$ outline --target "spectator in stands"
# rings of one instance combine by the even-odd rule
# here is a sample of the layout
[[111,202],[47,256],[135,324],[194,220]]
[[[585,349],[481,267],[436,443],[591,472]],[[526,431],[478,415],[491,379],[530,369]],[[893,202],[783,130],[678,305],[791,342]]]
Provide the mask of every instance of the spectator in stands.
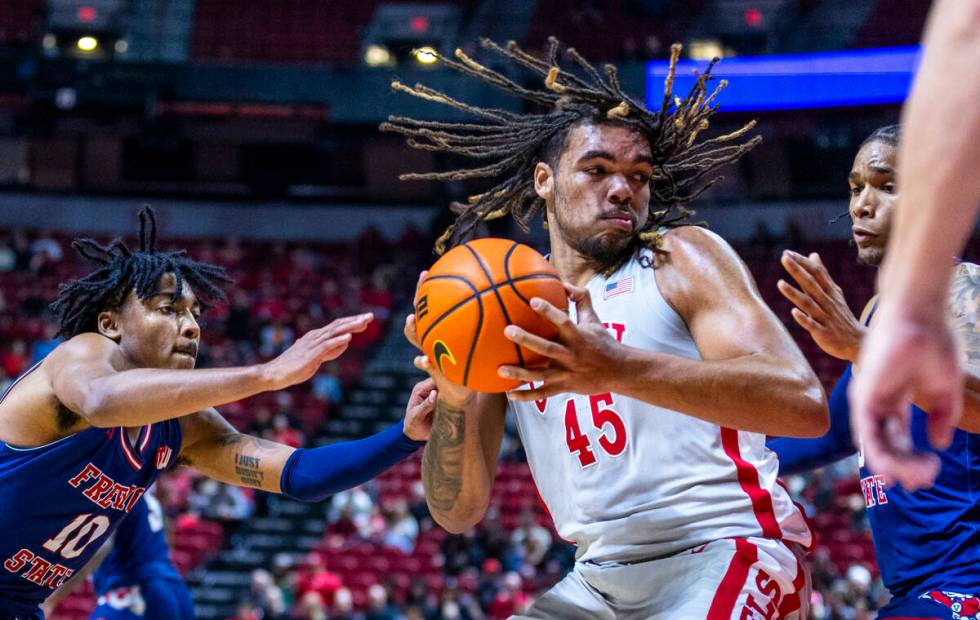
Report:
[[531,600],[522,590],[522,578],[515,572],[509,572],[504,575],[501,587],[490,605],[488,612],[489,619],[502,620],[517,614],[521,614],[529,608]]
[[7,351],[3,355],[0,364],[8,378],[14,379],[21,375],[27,368],[27,362],[28,362],[26,345],[23,340],[19,339],[13,341]]
[[295,335],[293,329],[287,325],[281,320],[277,319],[271,323],[264,326],[260,332],[260,352],[262,356],[269,358],[277,356],[291,346],[295,340]]
[[300,600],[297,617],[301,620],[328,620],[327,608],[322,596],[318,592],[310,591],[303,595]]
[[374,584],[368,588],[367,597],[367,607],[364,620],[399,620],[400,615],[396,606],[390,599],[389,594],[385,587],[378,584]]
[[391,502],[385,514],[385,525],[384,544],[389,547],[396,548],[409,555],[413,552],[419,531],[418,523],[408,510],[407,501],[403,498],[398,498]]
[[254,507],[241,488],[223,484],[211,479],[200,478],[188,501],[192,510],[206,519],[212,519],[230,523],[240,522],[250,517]]
[[296,448],[303,446],[305,442],[304,434],[299,430],[294,427],[288,415],[284,412],[280,412],[274,417],[272,425],[273,433],[272,437],[274,441]]
[[29,248],[31,256],[30,263],[30,270],[34,273],[47,273],[64,258],[64,254],[61,245],[53,236],[45,232],[41,232],[38,237],[30,244]]
[[343,389],[342,384],[339,378],[339,366],[335,361],[331,361],[322,368],[312,380],[312,393],[319,400],[325,403],[335,405],[339,404],[343,397]]
[[345,521],[350,523],[362,537],[368,538],[371,514],[374,507],[374,502],[362,486],[358,486],[352,489],[336,493],[331,500],[327,516],[328,523],[332,526],[343,527]]
[[353,598],[351,591],[347,587],[343,587],[335,593],[330,620],[362,620],[362,615],[354,613]]
[[248,602],[259,610],[259,619],[268,620],[276,618],[285,613],[285,607],[281,593],[274,583],[271,574],[263,569],[257,569],[252,572],[250,582],[250,590]]
[[344,585],[340,576],[328,570],[323,556],[319,553],[314,552],[307,555],[307,567],[297,580],[296,589],[297,598],[302,599],[309,593],[316,593],[325,601],[333,601],[335,595]]

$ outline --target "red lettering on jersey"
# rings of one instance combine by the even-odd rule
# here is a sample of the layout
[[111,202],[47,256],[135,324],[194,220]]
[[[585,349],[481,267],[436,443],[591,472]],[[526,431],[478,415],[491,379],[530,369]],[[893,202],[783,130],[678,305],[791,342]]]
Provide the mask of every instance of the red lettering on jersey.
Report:
[[740,618],[742,620],[754,620],[757,616],[767,620],[771,620],[775,618],[778,611],[774,601],[770,600],[765,609],[761,608],[759,604],[751,594],[748,593],[745,606],[743,606]]
[[50,575],[45,581],[43,585],[53,590],[58,588],[72,572],[71,570],[66,567],[59,564],[56,564],[52,567]]
[[56,589],[60,587],[64,584],[66,580],[70,579],[74,575],[74,570],[66,567],[61,567],[59,564],[59,568],[63,568],[64,572],[58,580],[57,584],[53,585],[52,589]]
[[111,504],[114,509],[121,511],[125,509],[125,502],[128,495],[131,490],[131,487],[113,483],[111,490],[101,497],[97,503],[104,508],[108,508]]
[[4,568],[10,572],[13,573],[19,572],[27,562],[29,562],[34,558],[34,554],[30,551],[26,549],[21,549],[10,558],[4,562]]
[[874,490],[872,482],[873,478],[869,477],[861,480],[861,485],[866,503],[866,507],[870,508],[876,505],[874,494]]
[[132,487],[133,491],[126,506],[125,510],[128,514],[132,510],[135,504],[145,492],[145,488],[136,487]]
[[623,339],[626,332],[626,325],[622,323],[610,322],[602,322],[603,326],[608,330],[612,331],[614,335],[619,343],[623,343]]
[[85,466],[85,468],[77,475],[69,480],[69,484],[73,487],[77,488],[83,482],[91,478],[101,477],[102,473],[97,467],[90,463]]
[[[547,406],[548,398],[543,399],[533,401],[539,413],[544,414]],[[543,381],[540,385],[537,385],[533,382],[527,382],[527,384],[531,389],[535,389],[541,385],[543,385]]]
[[83,494],[93,502],[100,506],[105,507],[99,502],[100,496],[113,487],[114,481],[104,474],[100,474],[99,478],[94,485],[90,486]]
[[778,598],[780,594],[780,588],[778,582],[766,573],[762,571],[759,571],[756,577],[756,584],[761,594],[772,599]]
[[878,503],[881,504],[887,504],[888,500],[885,491],[886,482],[883,476],[877,474],[874,478],[875,487],[876,487]]
[[31,569],[21,576],[38,585],[44,585],[45,581],[45,576],[51,567],[51,563],[35,555]]

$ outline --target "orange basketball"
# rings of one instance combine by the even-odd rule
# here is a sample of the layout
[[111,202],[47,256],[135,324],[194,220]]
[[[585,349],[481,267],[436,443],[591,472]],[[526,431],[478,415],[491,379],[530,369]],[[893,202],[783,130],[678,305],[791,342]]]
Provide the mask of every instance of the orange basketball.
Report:
[[529,368],[540,367],[546,362],[545,358],[508,340],[502,332],[510,323],[550,340],[557,337],[556,327],[538,315],[529,305],[531,297],[541,297],[563,311],[567,306],[567,297],[559,276],[543,256],[528,246],[506,239],[486,238],[468,242],[449,251],[434,264],[419,287],[415,303],[417,330],[423,351],[449,380],[481,392],[502,392],[516,387],[519,382],[502,378],[497,373],[499,365],[515,365]]

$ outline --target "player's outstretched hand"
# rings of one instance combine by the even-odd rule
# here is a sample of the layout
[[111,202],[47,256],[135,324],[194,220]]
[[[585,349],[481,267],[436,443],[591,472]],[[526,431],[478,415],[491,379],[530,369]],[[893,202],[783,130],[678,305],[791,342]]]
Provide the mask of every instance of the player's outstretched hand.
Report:
[[404,434],[414,441],[427,441],[430,435],[433,419],[433,413],[438,395],[435,383],[430,377],[414,385],[408,401],[404,423]]
[[362,332],[374,318],[372,312],[337,319],[323,327],[307,332],[285,351],[274,359],[264,364],[264,370],[274,389],[280,389],[306,381],[314,375],[322,364],[338,357],[347,349],[354,333]]
[[515,325],[506,326],[504,333],[509,340],[549,358],[550,363],[546,368],[534,369],[505,365],[498,368],[501,377],[542,385],[528,390],[513,390],[507,394],[509,399],[522,401],[539,400],[563,392],[591,394],[613,391],[612,384],[626,349],[613,338],[599,320],[593,309],[590,295],[587,289],[565,284],[566,293],[576,306],[577,321],[573,321],[568,314],[541,298],[532,298],[530,303],[533,310],[558,327],[560,341],[554,342],[530,333]]
[[938,474],[939,460],[934,454],[913,451],[910,433],[910,406],[914,395],[919,406],[929,412],[927,423],[930,441],[935,448],[944,449],[949,446],[961,412],[963,383],[955,341],[939,305],[936,315],[928,318],[912,318],[885,299],[881,304],[876,321],[865,340],[856,369],[855,378],[850,387],[851,421],[854,436],[862,439],[866,464],[869,468],[911,491],[930,485]]
[[[414,357],[414,365],[419,369],[427,373],[434,382],[437,390],[441,398],[457,405],[468,402],[475,396],[475,392],[448,380],[438,368],[424,354]],[[421,346],[414,313],[406,316],[404,327],[404,334],[407,340],[415,347],[421,351]],[[418,288],[428,272],[423,270],[419,277],[416,290],[416,298]]]
[[812,253],[807,257],[787,249],[782,255],[781,264],[801,288],[797,288],[782,279],[777,282],[777,288],[795,307],[790,311],[795,321],[809,333],[817,345],[827,354],[846,361],[856,362],[866,329],[851,311],[841,289],[832,279],[817,253]]

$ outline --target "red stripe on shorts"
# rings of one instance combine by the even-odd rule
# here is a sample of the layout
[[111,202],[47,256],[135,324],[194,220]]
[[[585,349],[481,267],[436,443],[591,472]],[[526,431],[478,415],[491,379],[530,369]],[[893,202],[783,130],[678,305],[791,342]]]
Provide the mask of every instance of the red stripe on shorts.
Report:
[[765,537],[778,540],[782,538],[782,532],[775,515],[772,498],[769,492],[761,486],[758,472],[753,464],[742,458],[740,452],[738,431],[730,428],[721,427],[722,446],[726,454],[734,463],[737,471],[738,480],[743,490],[749,497],[753,510]]
[[734,539],[736,547],[734,556],[717,590],[705,620],[730,620],[737,600],[745,585],[751,567],[758,559],[758,550],[755,545],[742,538]]
[[805,576],[804,569],[801,563],[797,559],[797,572],[796,577],[793,582],[794,591],[783,599],[782,603],[779,607],[779,618],[786,617],[800,610],[802,601],[800,595],[805,585]]

